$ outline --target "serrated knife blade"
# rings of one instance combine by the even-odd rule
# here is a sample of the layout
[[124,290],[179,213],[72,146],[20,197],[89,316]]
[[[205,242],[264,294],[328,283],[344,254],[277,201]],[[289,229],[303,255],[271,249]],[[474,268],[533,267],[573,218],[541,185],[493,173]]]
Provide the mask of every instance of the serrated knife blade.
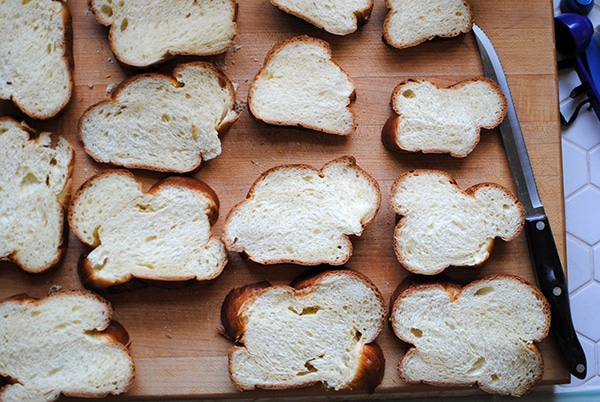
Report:
[[580,379],[585,378],[587,371],[586,357],[579,341],[572,322],[567,284],[552,232],[539,195],[523,135],[506,76],[497,53],[491,41],[478,25],[473,24],[473,31],[483,65],[484,75],[498,84],[507,99],[508,105],[506,117],[498,127],[502,138],[509,165],[515,184],[519,198],[525,210],[525,229],[530,253],[540,288],[542,292],[551,305],[551,327],[556,338],[560,352],[571,374]]

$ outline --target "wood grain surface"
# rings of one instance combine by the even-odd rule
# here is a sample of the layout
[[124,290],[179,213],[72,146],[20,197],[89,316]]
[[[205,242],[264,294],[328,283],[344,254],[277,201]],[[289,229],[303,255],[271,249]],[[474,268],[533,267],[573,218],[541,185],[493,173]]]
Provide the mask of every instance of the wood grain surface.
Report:
[[[389,101],[395,85],[408,78],[430,79],[442,87],[483,73],[472,33],[448,40],[437,40],[404,50],[390,48],[382,42],[382,26],[387,10],[384,0],[376,0],[370,20],[355,33],[344,37],[331,35],[275,8],[268,0],[239,0],[237,45],[222,55],[203,59],[219,65],[237,87],[237,101],[245,106],[249,83],[260,68],[266,54],[276,42],[304,33],[329,42],[334,60],[354,79],[357,97],[352,107],[358,116],[358,130],[346,138],[293,128],[268,126],[254,120],[245,108],[240,119],[222,137],[222,154],[191,173],[214,188],[220,199],[220,218],[212,230],[220,237],[225,216],[232,206],[244,199],[252,183],[265,170],[284,163],[305,163],[320,168],[324,163],[343,155],[354,155],[359,165],[377,179],[382,191],[382,206],[374,222],[358,237],[352,238],[355,252],[345,267],[364,273],[375,283],[388,301],[395,288],[407,274],[394,255],[391,238],[396,219],[388,204],[391,184],[401,172],[419,168],[443,169],[453,175],[462,189],[481,182],[495,182],[515,191],[498,131],[483,129],[478,147],[466,158],[454,159],[447,155],[392,153],[382,146],[379,133],[392,112]],[[286,392],[238,392],[228,378],[227,357],[231,342],[220,335],[220,306],[229,289],[261,280],[285,284],[311,268],[290,265],[258,266],[232,253],[224,273],[209,287],[192,286],[179,289],[167,289],[154,286],[128,292],[103,295],[114,305],[114,317],[126,327],[132,337],[131,351],[137,365],[137,376],[131,392],[116,399],[235,398],[261,398],[291,396],[341,395],[318,386]],[[490,36],[503,62],[528,146],[541,196],[551,222],[561,258],[565,261],[565,238],[559,120],[551,0],[538,2],[471,0],[475,21]],[[38,130],[47,130],[68,139],[77,152],[73,176],[73,191],[94,174],[111,167],[91,161],[76,138],[77,121],[86,108],[108,97],[111,88],[125,78],[141,72],[126,69],[117,62],[107,42],[108,29],[97,23],[83,0],[70,1],[74,37],[75,89],[70,103],[62,114],[48,121],[35,121],[24,117],[7,101],[0,103],[1,114],[17,116]],[[0,263],[0,298],[23,292],[36,297],[45,296],[51,287],[81,288],[76,269],[78,257],[85,251],[80,242],[69,233],[67,254],[57,269],[38,275],[26,274],[10,263]],[[462,283],[493,273],[511,273],[536,282],[523,233],[511,243],[497,242],[490,259],[481,269],[447,269],[447,276]],[[455,390],[403,383],[396,373],[398,361],[406,349],[386,325],[378,340],[387,358],[384,380],[371,397],[463,394],[478,393],[477,388]],[[543,384],[566,383],[570,377],[557,352],[552,336],[540,344],[546,362]],[[149,186],[165,175],[138,170],[133,173]],[[169,73],[175,64],[196,58],[176,58],[154,69]],[[369,397],[353,392],[352,396]]]

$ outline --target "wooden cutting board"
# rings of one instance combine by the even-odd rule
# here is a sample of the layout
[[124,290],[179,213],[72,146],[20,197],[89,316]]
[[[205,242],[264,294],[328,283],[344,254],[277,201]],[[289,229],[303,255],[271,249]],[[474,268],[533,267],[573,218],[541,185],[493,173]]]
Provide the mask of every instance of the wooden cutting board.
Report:
[[[333,36],[275,8],[266,0],[240,0],[237,20],[239,31],[235,47],[222,55],[205,59],[220,66],[237,87],[237,101],[245,103],[249,83],[262,65],[265,55],[276,42],[304,33],[330,42],[334,60],[353,78],[358,96],[353,106],[360,122],[357,131],[346,138],[291,128],[268,126],[255,121],[245,108],[240,118],[222,138],[223,153],[192,174],[214,188],[221,201],[220,217],[213,231],[221,236],[224,218],[233,205],[244,199],[253,181],[266,169],[285,163],[306,163],[318,167],[339,156],[350,155],[380,183],[383,203],[377,217],[360,238],[353,238],[354,254],[346,266],[368,275],[388,301],[395,288],[407,274],[395,258],[391,240],[396,217],[388,205],[391,183],[400,173],[417,168],[442,169],[452,174],[463,189],[480,182],[495,182],[515,191],[497,130],[482,130],[479,146],[466,158],[456,160],[446,155],[389,153],[379,138],[383,124],[391,116],[390,97],[396,84],[408,78],[430,79],[442,87],[483,73],[474,40],[471,33],[454,39],[437,40],[404,50],[389,48],[381,41],[383,21],[387,11],[384,0],[376,0],[370,20],[355,33],[346,37]],[[116,319],[128,329],[132,339],[131,350],[137,365],[137,378],[126,398],[170,398],[265,397],[335,395],[318,387],[287,392],[237,392],[227,376],[227,353],[231,343],[219,334],[221,302],[231,288],[266,279],[274,284],[286,283],[310,269],[292,265],[258,266],[233,253],[223,275],[208,288],[193,286],[175,290],[153,287],[123,293],[103,295],[113,304]],[[551,0],[539,2],[471,0],[475,20],[492,39],[504,64],[528,146],[541,195],[551,222],[562,261],[566,261],[559,120]],[[46,121],[25,120],[37,130],[47,130],[67,138],[76,150],[73,190],[97,172],[110,168],[89,159],[76,137],[76,124],[84,109],[108,97],[111,87],[137,72],[120,67],[107,44],[108,29],[97,23],[83,1],[70,1],[74,36],[75,90],[70,104],[59,117]],[[32,277],[8,262],[0,264],[0,298],[23,292],[38,297],[46,295],[51,286],[59,285],[66,289],[82,287],[76,274],[76,262],[83,250],[80,242],[70,233],[66,258],[56,270]],[[452,280],[466,282],[494,273],[512,273],[535,283],[524,234],[510,243],[497,242],[489,262],[481,269],[450,269],[445,271]],[[387,326],[378,338],[386,356],[386,373],[376,392],[385,396],[448,395],[448,389],[406,384],[399,379],[395,368],[405,348]],[[551,337],[540,345],[546,362],[543,384],[566,383],[570,378]],[[135,170],[148,186],[164,175]],[[8,101],[0,103],[1,112],[24,118]],[[169,73],[176,63],[194,58],[178,58],[157,68]],[[475,388],[449,391],[459,394],[480,392]]]

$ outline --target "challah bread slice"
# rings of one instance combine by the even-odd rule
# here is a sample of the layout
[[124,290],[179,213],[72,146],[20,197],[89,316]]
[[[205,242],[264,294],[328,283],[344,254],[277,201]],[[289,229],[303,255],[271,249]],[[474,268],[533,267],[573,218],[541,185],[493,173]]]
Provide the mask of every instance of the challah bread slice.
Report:
[[429,170],[415,170],[401,175],[393,183],[390,198],[391,208],[401,217],[394,231],[394,248],[398,259],[405,268],[413,273],[429,275],[438,274],[449,266],[476,267],[480,266],[489,258],[495,238],[499,237],[505,241],[510,241],[520,233],[524,224],[524,211],[518,199],[506,189],[495,183],[481,183],[462,191],[452,177],[445,172]]
[[59,137],[53,142],[50,132],[38,132],[26,125],[8,117],[0,117],[0,260],[11,260],[26,272],[37,273],[47,270],[58,263],[64,251],[65,227],[64,208],[71,188],[71,177],[74,161],[74,151],[66,139]]
[[329,0],[322,0],[307,2],[300,0],[270,0],[273,5],[288,13],[305,20],[315,26],[335,35],[347,35],[356,31],[360,25],[366,22],[370,16],[374,4],[373,0],[354,0],[341,2]]
[[473,19],[473,12],[467,0],[385,0],[389,9],[383,25],[383,41],[394,48],[405,48],[415,46],[437,37],[442,38],[448,38],[455,37],[468,32],[472,29]]
[[131,168],[139,168],[166,172],[188,172],[200,166],[203,160],[209,160],[221,154],[219,133],[225,131],[239,116],[235,110],[235,93],[231,81],[212,64],[203,62],[192,62],[176,66],[172,76],[155,73],[142,74],[126,80],[113,92],[110,99],[90,107],[80,118],[78,130],[86,152],[96,161]]
[[36,401],[41,402],[56,400],[61,395],[93,398],[126,392],[132,385],[135,375],[135,365],[128,351],[129,335],[121,325],[111,320],[112,308],[107,301],[87,291],[74,290],[57,292],[39,300],[23,295],[17,295],[0,302],[0,363],[0,376],[8,380],[0,390],[0,402]]
[[337,390],[366,388],[371,393],[383,378],[385,362],[381,348],[374,342],[383,327],[386,315],[385,303],[379,291],[371,281],[363,275],[350,270],[333,270],[310,276],[290,286],[278,285],[273,286],[265,282],[250,285],[232,290],[227,296],[222,306],[221,319],[226,332],[237,343],[229,351],[229,371],[232,381],[240,390],[267,389],[289,389],[309,386],[321,382],[324,386]]
[[390,320],[394,332],[400,339],[414,345],[401,359],[398,370],[402,380],[412,383],[424,382],[429,384],[443,386],[470,386],[476,384],[485,392],[506,395],[520,396],[532,390],[541,380],[544,366],[542,354],[533,342],[539,342],[547,336],[550,326],[550,307],[540,291],[519,277],[506,275],[495,275],[474,281],[462,288],[456,285],[441,281],[437,282],[412,284],[402,283],[392,301]]
[[322,40],[307,36],[297,36],[275,45],[267,55],[263,67],[254,78],[249,88],[248,99],[249,110],[255,118],[269,124],[288,126],[297,126],[334,135],[348,135],[356,129],[357,125],[356,117],[349,105],[355,100],[355,88],[350,76],[333,60],[329,44]]
[[161,180],[146,192],[142,190],[140,182],[127,170],[104,171],[86,181],[74,195],[69,209],[69,224],[74,234],[84,243],[94,249],[80,260],[80,274],[85,285],[99,289],[114,288],[135,278],[152,281],[193,281],[204,282],[212,280],[219,276],[227,262],[226,251],[221,241],[211,235],[211,226],[217,219],[219,202],[217,196],[209,186],[197,179],[174,176]]
[[90,0],[89,7],[98,22],[110,27],[109,38],[110,47],[120,62],[131,67],[143,68],[160,63],[176,55],[186,55],[205,56],[223,53],[232,45],[237,33],[236,17],[237,5],[235,0],[214,0],[208,1],[186,0],[169,1],[159,0],[129,0],[123,1],[101,0]]
[[66,2],[54,0],[41,0],[19,1],[14,0],[0,2],[0,25],[2,29],[0,35],[0,99],[11,100],[24,114],[37,119],[48,119],[58,114],[68,103],[71,97],[73,82],[72,33],[71,28],[71,14]]
[[226,218],[223,240],[228,251],[243,252],[252,260],[261,264],[291,263],[309,266],[323,264],[342,265],[352,256],[352,245],[348,235],[360,235],[365,227],[373,221],[380,206],[381,196],[378,184],[371,176],[359,167],[353,157],[347,156],[330,161],[320,170],[307,165],[281,165],[264,172],[255,182],[249,191],[246,199],[233,207]]
[[496,83],[483,77],[477,77],[460,82],[447,88],[441,88],[431,82],[422,80],[408,80],[399,84],[393,91],[391,103],[396,115],[387,120],[382,131],[382,142],[391,151],[402,151],[432,153],[448,153],[454,157],[465,157],[474,150],[479,141],[481,128],[491,129],[500,124],[506,115],[507,105],[506,98]]

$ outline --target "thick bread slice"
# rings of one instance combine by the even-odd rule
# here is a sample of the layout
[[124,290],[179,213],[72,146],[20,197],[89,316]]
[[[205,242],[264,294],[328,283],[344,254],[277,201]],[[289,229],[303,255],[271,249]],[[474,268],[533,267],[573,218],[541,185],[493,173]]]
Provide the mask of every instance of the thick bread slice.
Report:
[[80,138],[87,153],[98,162],[115,164],[129,168],[140,168],[158,171],[188,172],[200,166],[202,161],[214,158],[221,153],[221,145],[218,135],[229,127],[239,116],[235,110],[235,93],[232,83],[223,73],[210,63],[193,62],[177,66],[171,76],[155,73],[142,74],[126,80],[112,93],[111,98],[91,107],[81,116],[78,129]]
[[223,53],[232,45],[237,32],[236,17],[237,5],[235,0],[179,0],[175,1],[153,0],[129,0],[123,1],[101,0],[90,0],[89,7],[98,22],[110,27],[109,40],[112,51],[120,62],[131,67],[143,68],[160,63],[176,55],[186,55],[205,56]]
[[471,30],[473,22],[473,13],[467,0],[386,0],[389,11],[385,19],[383,27],[383,39],[390,46],[401,49],[418,45],[436,37],[445,38],[456,37]]
[[340,35],[347,35],[356,31],[360,25],[366,22],[370,16],[374,4],[374,0],[352,0],[343,2],[332,0],[321,0],[308,2],[300,0],[270,0],[273,5],[288,13],[296,16],[307,21],[315,26],[333,34]]
[[232,381],[240,390],[265,389],[287,389],[309,386],[320,382],[334,390],[364,388],[372,392],[383,378],[385,362],[382,350],[374,341],[382,329],[386,316],[385,303],[379,291],[371,281],[363,275],[350,270],[334,270],[311,276],[290,286],[274,285],[264,282],[232,290],[227,296],[222,306],[221,317],[226,333],[237,343],[229,351],[229,371]]
[[462,288],[448,283],[401,284],[392,302],[391,323],[395,334],[402,340],[414,345],[402,358],[399,364],[399,374],[402,380],[413,383],[423,382],[443,386],[470,386],[476,384],[485,392],[507,395],[520,396],[532,390],[541,379],[544,365],[542,355],[534,343],[542,340],[547,336],[550,326],[550,307],[539,290],[522,279],[514,276],[500,275],[487,277],[473,282]]
[[219,203],[217,196],[209,186],[197,179],[173,176],[159,181],[148,192],[144,192],[139,181],[127,170],[104,171],[86,181],[74,195],[69,212],[69,223],[73,232],[84,244],[95,248],[89,254],[80,260],[80,273],[85,284],[97,288],[107,288],[127,282],[134,278],[156,281],[183,281],[194,280],[203,282],[215,279],[223,270],[227,261],[226,251],[221,241],[211,235],[211,225],[217,221]]
[[301,265],[316,265],[321,264],[342,265],[349,259],[352,253],[352,245],[347,235],[360,235],[365,227],[375,219],[381,200],[379,186],[375,180],[357,165],[353,157],[346,156],[331,161],[319,170],[307,165],[284,165],[273,168],[263,173],[252,186],[245,200],[233,207],[226,219],[223,240],[228,250],[246,253],[251,260],[263,264],[293,263]]
[[37,132],[25,124],[7,117],[0,117],[0,259],[13,261],[25,271],[36,273],[44,271],[58,263],[64,250],[63,248],[65,219],[64,208],[70,192],[74,153],[72,148],[66,139],[59,137],[52,146],[51,132]]
[[524,223],[524,210],[516,197],[500,185],[492,183],[481,183],[462,191],[451,176],[445,172],[426,170],[417,170],[401,174],[393,184],[390,197],[391,208],[402,217],[394,230],[394,248],[399,261],[405,268],[414,273],[429,275],[437,274],[450,266],[477,267],[483,264],[489,258],[496,236],[508,242],[520,234]]
[[420,80],[408,80],[399,84],[393,91],[391,103],[396,115],[387,120],[382,131],[382,142],[389,150],[431,153],[448,153],[454,157],[465,157],[474,150],[479,141],[481,128],[491,129],[500,124],[506,115],[507,101],[499,86],[489,79],[479,77],[466,80],[446,88],[441,88],[431,82]]
[[129,335],[121,325],[111,320],[112,309],[107,301],[87,291],[75,290],[58,292],[42,299],[34,299],[24,295],[13,296],[0,302],[0,353],[0,377],[5,377],[8,381],[0,390],[0,402],[52,401],[63,395],[83,397],[99,397],[126,392],[131,386],[135,375],[134,363],[128,351]]
[[24,114],[37,119],[47,119],[56,115],[66,106],[71,97],[73,82],[73,72],[71,16],[66,2],[55,0],[39,0],[19,1],[13,0],[0,3],[0,78],[0,99],[11,100]]
[[249,88],[248,99],[249,110],[255,118],[270,124],[288,126],[298,126],[335,135],[347,135],[354,131],[358,124],[354,113],[349,106],[355,99],[355,87],[347,73],[333,60],[329,44],[322,40],[307,36],[298,36],[277,44],[267,55],[263,67],[254,78]]

